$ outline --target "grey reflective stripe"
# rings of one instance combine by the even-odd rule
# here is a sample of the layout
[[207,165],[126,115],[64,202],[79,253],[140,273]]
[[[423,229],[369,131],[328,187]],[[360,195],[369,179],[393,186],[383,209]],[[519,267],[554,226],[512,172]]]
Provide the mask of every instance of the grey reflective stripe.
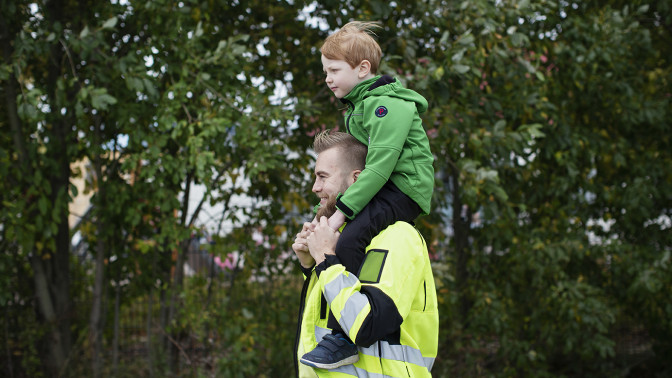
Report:
[[425,357],[424,356],[425,365],[430,372],[432,372],[431,371],[433,367],[434,361],[435,363],[435,358]]
[[318,343],[323,339],[326,334],[330,334],[331,332],[331,330],[317,326],[315,326],[315,341]]
[[[392,360],[402,361],[425,367],[431,372],[435,359],[430,357],[423,357],[421,351],[412,347],[405,345],[391,345],[385,341],[380,341],[367,348],[360,348],[360,353],[370,356],[380,358]],[[378,343],[380,346],[381,354],[378,353]]]
[[[430,372],[436,359],[428,357],[422,357],[420,351],[408,346],[398,345],[391,345],[387,342],[383,341],[379,341],[367,348],[358,346],[359,353],[380,359],[381,355],[378,352],[379,348],[378,344],[380,344],[380,348],[383,354],[383,358],[408,362],[426,367]],[[384,375],[369,372],[353,365],[346,365],[336,369],[331,369],[334,371],[360,377],[382,378],[386,376]],[[331,333],[330,329],[315,326],[315,334],[316,342],[321,341],[325,335]],[[405,349],[406,357],[412,357],[406,360],[403,357]],[[424,361],[420,363],[415,362],[415,358],[421,357],[417,361]],[[390,358],[390,356],[400,356],[402,358]]]
[[[368,377],[367,372],[361,369],[357,369],[354,365],[350,364],[351,365],[346,365],[333,369],[329,369],[330,372],[337,372],[350,375],[357,377]],[[365,374],[360,374],[359,375],[358,370],[365,372],[363,373]]]
[[361,368],[357,367],[354,365],[346,365],[338,368],[329,370],[332,371],[350,375],[358,377],[367,378],[389,378],[390,376],[382,374],[373,373]]
[[349,335],[351,327],[359,314],[366,305],[369,304],[368,299],[366,296],[358,292],[349,297],[344,306],[343,309],[340,313],[341,317],[339,323],[345,332],[345,333]]
[[327,300],[331,303],[341,291],[347,288],[355,286],[359,282],[357,278],[354,274],[344,275],[346,274],[340,274],[339,276],[330,282],[325,285],[324,293]]

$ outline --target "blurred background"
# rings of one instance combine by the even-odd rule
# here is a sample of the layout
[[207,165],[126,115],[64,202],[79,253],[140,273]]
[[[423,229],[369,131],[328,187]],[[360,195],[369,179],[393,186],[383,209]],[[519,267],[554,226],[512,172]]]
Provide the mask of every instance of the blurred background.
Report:
[[416,222],[430,246],[440,304],[440,350],[433,372],[436,377],[666,377],[672,375],[672,6],[668,0],[589,1],[513,0],[425,1],[339,0],[190,0],[0,1],[0,201],[0,375],[6,377],[292,377],[293,351],[302,278],[290,244],[316,202],[312,187],[312,137],[320,130],[342,126],[343,107],[325,86],[318,47],[328,34],[350,20],[377,20],[383,28],[376,34],[384,55],[381,69],[428,99],[430,107],[423,119],[435,158],[436,179],[432,213]]

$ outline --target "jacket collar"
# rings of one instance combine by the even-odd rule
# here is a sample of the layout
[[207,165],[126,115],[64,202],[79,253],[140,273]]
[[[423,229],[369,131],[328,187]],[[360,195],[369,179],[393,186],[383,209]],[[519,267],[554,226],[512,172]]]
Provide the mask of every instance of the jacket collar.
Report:
[[358,84],[344,97],[340,101],[346,105],[350,103],[355,103],[360,101],[367,96],[367,92],[373,91],[373,90],[382,86],[390,84],[396,82],[396,79],[388,75],[378,75],[370,79],[364,81]]

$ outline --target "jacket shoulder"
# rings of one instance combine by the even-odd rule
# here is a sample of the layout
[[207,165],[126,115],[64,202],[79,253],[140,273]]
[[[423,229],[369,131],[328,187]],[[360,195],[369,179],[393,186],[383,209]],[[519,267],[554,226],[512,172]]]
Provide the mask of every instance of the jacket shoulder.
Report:
[[406,246],[411,245],[424,246],[424,240],[418,230],[408,222],[398,221],[397,222],[389,226],[372,239],[371,246],[377,248],[386,246],[390,249],[404,245]]

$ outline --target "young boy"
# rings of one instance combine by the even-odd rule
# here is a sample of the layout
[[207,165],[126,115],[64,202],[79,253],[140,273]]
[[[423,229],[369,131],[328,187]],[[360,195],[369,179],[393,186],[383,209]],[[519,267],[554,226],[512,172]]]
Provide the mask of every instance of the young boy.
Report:
[[[335,254],[348,271],[358,274],[365,256],[365,250],[375,235],[397,221],[411,222],[420,215],[429,214],[434,181],[433,158],[426,133],[419,115],[427,110],[428,103],[421,95],[402,86],[398,80],[386,75],[376,75],[383,52],[371,35],[373,28],[380,27],[374,22],[350,22],[327,38],[320,50],[327,85],[347,107],[345,118],[346,131],[368,147],[365,167],[354,184],[338,197],[335,214],[329,218],[329,226],[337,231],[347,219],[347,226],[343,230],[336,247]],[[334,352],[335,345],[325,339],[313,350],[302,357],[300,362],[315,367],[331,369],[358,361],[357,349],[350,344]],[[328,326],[338,338],[351,343],[331,312],[328,319]]]

